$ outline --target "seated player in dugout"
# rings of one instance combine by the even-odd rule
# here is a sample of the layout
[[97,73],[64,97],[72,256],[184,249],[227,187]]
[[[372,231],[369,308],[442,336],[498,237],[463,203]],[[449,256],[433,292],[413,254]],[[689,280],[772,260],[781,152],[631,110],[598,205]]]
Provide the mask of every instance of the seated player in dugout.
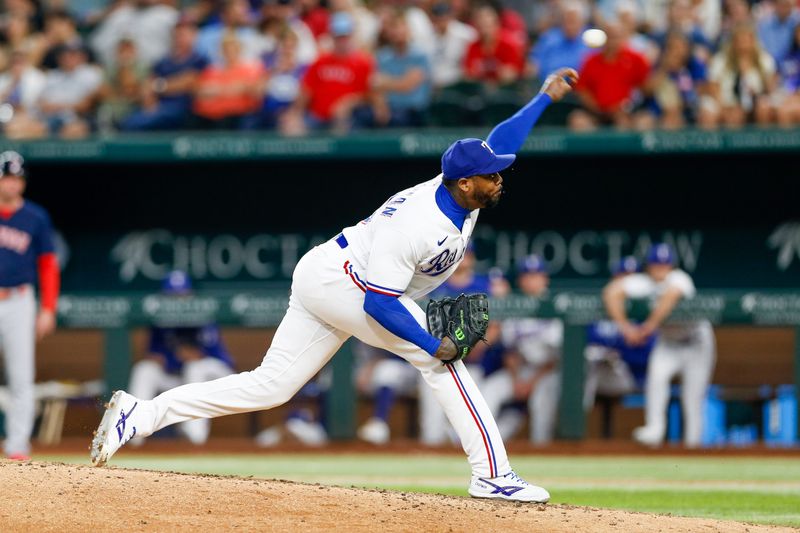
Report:
[[[485,379],[482,385],[482,390],[490,409],[496,418],[500,433],[504,439],[512,439],[523,425],[526,411],[529,419],[529,440],[538,445],[548,444],[553,438],[561,387],[561,373],[560,368],[563,340],[563,322],[559,319],[527,318],[504,319],[501,328],[500,341],[505,350],[503,357],[503,368]],[[519,290],[525,295],[540,298],[547,293],[550,282],[549,265],[540,255],[532,254],[521,261],[517,268],[517,282]]]
[[[630,344],[622,334],[617,324],[612,320],[601,320],[589,325],[587,329],[587,345],[584,352],[586,363],[586,375],[584,385],[584,409],[588,412],[592,410],[597,396],[616,398],[643,389],[648,358],[655,342],[655,335],[651,335],[641,344]],[[610,283],[640,272],[641,268],[638,260],[632,256],[626,256],[613,265]]]
[[[467,492],[473,497],[528,502],[547,502],[551,496],[544,488],[528,483],[513,471],[500,433],[481,393],[461,360],[485,333],[489,318],[488,305],[480,296],[467,299],[470,324],[461,318],[458,329],[448,326],[456,317],[424,312],[416,302],[444,282],[461,263],[481,208],[497,207],[503,192],[503,171],[512,165],[532,127],[550,103],[562,99],[577,80],[577,72],[567,68],[551,73],[535,98],[492,130],[486,140],[471,138],[457,140],[443,153],[440,174],[394,194],[370,215],[303,255],[294,270],[288,309],[259,368],[211,381],[178,386],[147,402],[122,390],[114,392],[92,440],[90,455],[93,465],[102,466],[134,435],[147,436],[171,424],[272,408],[285,403],[326,364],[350,336],[403,357],[421,373],[458,434],[473,472]],[[432,316],[438,325],[448,324],[447,330],[429,327]]]
[[[162,327],[155,325],[150,326],[147,353],[132,367],[129,389],[134,396],[143,399],[152,399],[160,393],[184,384],[206,381],[226,376],[234,372],[234,363],[222,341],[219,327],[213,323],[192,327]],[[169,273],[162,281],[161,295],[177,298],[188,297],[193,293],[190,277],[184,272],[176,270]],[[205,418],[183,422],[179,427],[179,432],[193,444],[202,445],[207,441],[210,430],[210,421]],[[131,444],[138,445],[144,442],[144,437],[136,437]]]

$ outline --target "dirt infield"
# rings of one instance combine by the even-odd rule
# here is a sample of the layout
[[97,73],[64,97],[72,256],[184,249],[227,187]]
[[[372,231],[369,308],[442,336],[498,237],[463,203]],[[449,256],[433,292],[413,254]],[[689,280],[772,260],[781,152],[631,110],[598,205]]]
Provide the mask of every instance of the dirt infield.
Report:
[[724,532],[795,531],[790,529],[707,519],[699,519],[560,505],[513,504],[444,496],[322,486],[284,481],[92,467],[40,462],[23,463],[0,460],[0,532],[137,531],[294,531],[300,528],[305,531],[475,531],[620,532],[641,531],[676,532],[717,531]]

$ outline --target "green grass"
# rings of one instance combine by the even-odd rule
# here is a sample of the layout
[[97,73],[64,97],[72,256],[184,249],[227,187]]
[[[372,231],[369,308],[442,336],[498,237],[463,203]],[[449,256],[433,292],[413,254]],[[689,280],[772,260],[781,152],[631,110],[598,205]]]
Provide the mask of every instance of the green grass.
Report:
[[[709,457],[658,457],[523,456],[514,458],[515,470],[530,481],[550,489],[552,502],[689,516],[725,519],[800,527],[800,461],[795,458]],[[470,472],[465,458],[456,456],[427,455],[311,454],[263,454],[166,456],[125,454],[123,450],[111,463],[119,467],[261,477],[350,486],[448,494],[465,496]],[[87,456],[61,455],[57,456],[40,456],[36,459],[87,464]]]

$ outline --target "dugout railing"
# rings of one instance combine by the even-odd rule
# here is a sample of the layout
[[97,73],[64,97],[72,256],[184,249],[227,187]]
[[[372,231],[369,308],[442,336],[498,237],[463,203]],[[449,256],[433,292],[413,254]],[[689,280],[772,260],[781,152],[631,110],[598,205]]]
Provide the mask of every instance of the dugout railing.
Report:
[[[104,329],[104,377],[108,391],[126,387],[133,360],[131,334],[133,328],[156,324],[164,326],[181,326],[200,325],[213,321],[225,326],[268,328],[277,326],[289,304],[286,292],[252,292],[198,292],[193,297],[171,298],[155,294],[131,293],[107,294],[63,294],[59,301],[58,317],[61,328]],[[587,430],[583,407],[584,355],[587,325],[606,316],[602,301],[598,292],[562,291],[543,299],[515,295],[491,301],[492,319],[519,317],[561,318],[564,322],[564,336],[561,396],[558,429],[558,437],[566,439],[581,439]],[[796,399],[800,393],[800,292],[734,291],[702,291],[694,299],[681,302],[668,320],[675,322],[701,318],[709,319],[713,325],[774,326],[791,327],[795,329],[793,382]],[[332,360],[333,382],[328,411],[329,431],[333,439],[348,439],[354,437],[357,396],[352,383],[353,354],[348,341]],[[647,314],[647,302],[632,302],[629,309],[633,317]]]

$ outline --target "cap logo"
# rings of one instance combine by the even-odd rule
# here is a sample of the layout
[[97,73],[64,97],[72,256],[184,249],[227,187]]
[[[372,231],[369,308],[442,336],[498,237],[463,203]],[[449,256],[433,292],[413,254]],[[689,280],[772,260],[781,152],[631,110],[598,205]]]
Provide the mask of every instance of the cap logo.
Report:
[[494,155],[495,154],[491,147],[484,141],[481,141],[481,146],[490,152],[490,153]]

